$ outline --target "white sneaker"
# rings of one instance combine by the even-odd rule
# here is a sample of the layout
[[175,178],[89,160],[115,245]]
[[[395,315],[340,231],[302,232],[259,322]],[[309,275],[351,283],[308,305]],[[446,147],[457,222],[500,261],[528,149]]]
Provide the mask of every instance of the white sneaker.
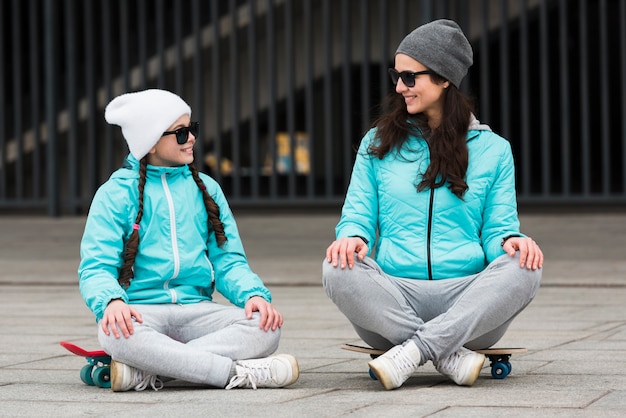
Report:
[[287,354],[281,354],[260,359],[240,360],[235,363],[235,374],[226,387],[226,389],[238,388],[250,388],[257,389],[258,387],[273,388],[285,387],[294,383],[299,377],[299,368],[295,357]]
[[484,355],[467,349],[462,347],[461,349],[446,358],[435,363],[436,370],[443,375],[452,379],[457,385],[472,386],[476,381],[483,366],[485,359]]
[[117,361],[112,360],[110,367],[111,387],[112,391],[116,392],[127,391],[133,389],[137,391],[143,391],[149,386],[156,391],[163,388],[163,383],[157,376],[147,374],[142,371]]
[[417,370],[420,364],[421,358],[420,352],[413,341],[409,341],[408,344],[395,346],[383,354],[368,363],[371,370],[387,390],[398,388]]

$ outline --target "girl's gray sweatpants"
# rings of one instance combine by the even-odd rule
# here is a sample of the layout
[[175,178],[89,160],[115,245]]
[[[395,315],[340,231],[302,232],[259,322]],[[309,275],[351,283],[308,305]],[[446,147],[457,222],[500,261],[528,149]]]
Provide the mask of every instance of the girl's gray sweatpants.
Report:
[[539,287],[542,273],[541,269],[534,271],[519,267],[519,253],[514,257],[505,254],[490,263],[485,270],[477,274],[465,277],[441,280],[419,280],[394,277],[385,273],[373,259],[367,257],[361,262],[356,260],[353,269],[334,268],[326,259],[323,264],[323,285],[327,295],[347,318],[363,341],[375,348],[388,349],[409,340],[414,341],[420,351],[422,364],[429,360],[437,361],[445,358],[463,346],[473,350],[491,347],[503,336],[511,322],[533,299]]
[[272,354],[278,347],[281,329],[265,331],[259,328],[260,316],[256,311],[251,319],[247,319],[243,309],[207,301],[199,303],[182,305],[172,304],[148,305],[132,305],[142,314],[143,323],[134,322],[134,333],[127,339],[122,334],[118,340],[112,335],[106,336],[100,326],[98,336],[101,346],[115,360],[139,369],[147,373],[165,378],[176,379],[223,388],[227,385],[233,362],[237,360],[266,357]]

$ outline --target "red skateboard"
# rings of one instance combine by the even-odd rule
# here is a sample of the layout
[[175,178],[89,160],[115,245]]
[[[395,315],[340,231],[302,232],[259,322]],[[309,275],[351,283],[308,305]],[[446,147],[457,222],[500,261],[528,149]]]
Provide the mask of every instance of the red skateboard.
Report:
[[87,360],[87,365],[83,366],[80,372],[80,378],[87,385],[105,388],[111,388],[110,373],[110,369],[111,357],[103,350],[88,351],[70,342],[60,342],[60,345],[72,353],[78,356],[83,357]]

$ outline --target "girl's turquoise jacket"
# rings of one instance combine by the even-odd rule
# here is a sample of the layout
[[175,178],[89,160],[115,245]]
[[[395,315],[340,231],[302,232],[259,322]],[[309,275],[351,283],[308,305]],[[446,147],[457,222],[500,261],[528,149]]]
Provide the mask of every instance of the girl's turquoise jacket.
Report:
[[375,129],[370,130],[364,137],[359,148],[339,223],[336,228],[336,237],[361,236],[370,242],[370,253],[385,272],[393,276],[414,279],[441,279],[462,277],[480,272],[493,260],[504,253],[501,247],[502,239],[509,236],[521,236],[517,211],[514,164],[510,143],[473,118],[467,136],[469,160],[466,179],[469,188],[461,200],[446,187],[417,192],[417,187],[430,162],[428,145],[424,138],[411,136],[398,151],[389,152],[382,160],[368,154],[368,148],[375,139]]
[[216,290],[237,306],[243,307],[250,297],[261,296],[271,302],[271,295],[260,279],[249,267],[235,221],[222,190],[212,178],[200,172],[208,192],[219,206],[228,242],[222,248],[218,247],[214,233],[208,229],[206,212],[199,189],[195,183],[187,166],[175,167],[159,167],[148,165],[144,197],[143,217],[139,226],[140,244],[134,267],[134,278],[126,290],[118,284],[124,245],[131,233],[138,210],[138,161],[130,154],[123,165],[96,192],[88,215],[80,249],[81,260],[78,271],[80,290],[87,305],[99,322],[109,301],[118,298],[132,304],[188,304],[212,299],[212,293]]

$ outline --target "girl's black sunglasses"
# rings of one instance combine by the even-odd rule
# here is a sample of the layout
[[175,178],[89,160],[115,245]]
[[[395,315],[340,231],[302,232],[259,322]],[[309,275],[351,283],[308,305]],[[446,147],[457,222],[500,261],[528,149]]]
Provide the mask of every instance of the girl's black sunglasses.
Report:
[[188,141],[189,133],[190,133],[196,138],[198,138],[199,130],[199,122],[191,122],[189,126],[180,128],[174,131],[167,131],[163,132],[162,136],[170,135],[171,134],[175,134],[176,138],[178,144],[183,145]]
[[426,70],[417,72],[404,71],[400,72],[397,71],[393,68],[389,68],[388,72],[391,78],[393,85],[397,85],[398,80],[401,78],[405,86],[410,87],[415,87],[415,78],[420,75],[430,74],[434,74],[434,72],[430,70]]

